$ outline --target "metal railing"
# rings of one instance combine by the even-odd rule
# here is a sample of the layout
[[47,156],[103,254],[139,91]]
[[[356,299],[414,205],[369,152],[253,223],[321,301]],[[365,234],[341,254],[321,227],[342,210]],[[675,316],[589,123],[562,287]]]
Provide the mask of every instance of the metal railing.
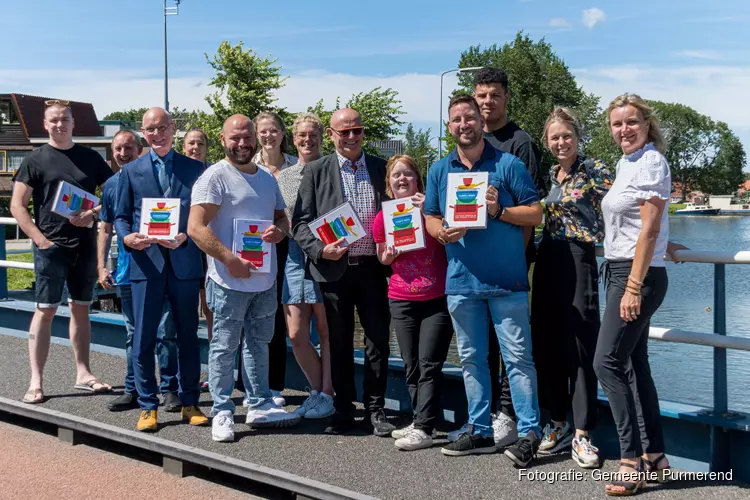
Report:
[[[750,351],[750,339],[736,336],[727,336],[726,327],[726,265],[743,265],[750,264],[750,251],[742,251],[733,253],[686,250],[678,250],[676,255],[680,262],[714,264],[714,282],[713,333],[698,332],[667,328],[650,327],[649,338],[660,341],[707,346],[714,348],[713,379],[713,408],[709,414],[723,419],[731,416],[728,406],[727,360],[726,349]],[[729,435],[721,426],[712,425],[710,444],[710,471],[729,471],[730,456]],[[0,218],[0,300],[8,299],[7,278],[7,268],[33,270],[33,264],[6,260],[5,225],[17,225],[15,218]],[[603,256],[602,248],[597,248],[597,256]]]

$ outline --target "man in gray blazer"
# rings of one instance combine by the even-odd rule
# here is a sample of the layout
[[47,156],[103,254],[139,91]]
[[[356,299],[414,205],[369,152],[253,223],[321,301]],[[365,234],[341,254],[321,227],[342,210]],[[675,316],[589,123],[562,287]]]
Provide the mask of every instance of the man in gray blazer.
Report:
[[[308,271],[311,277],[320,283],[328,319],[331,350],[331,364],[336,412],[325,433],[342,435],[354,427],[353,413],[356,396],[353,353],[354,311],[356,307],[364,332],[366,353],[363,394],[363,400],[367,414],[364,423],[377,436],[388,436],[396,428],[388,422],[383,410],[386,386],[389,351],[390,317],[387,295],[387,268],[377,260],[371,226],[385,196],[385,163],[382,159],[364,154],[362,147],[364,132],[361,116],[353,109],[339,109],[332,115],[330,128],[325,131],[335,145],[336,152],[311,163],[305,167],[293,218],[293,237],[308,256]],[[368,235],[347,247],[343,246],[343,239],[327,245],[315,237],[308,224],[347,201],[351,202]]]

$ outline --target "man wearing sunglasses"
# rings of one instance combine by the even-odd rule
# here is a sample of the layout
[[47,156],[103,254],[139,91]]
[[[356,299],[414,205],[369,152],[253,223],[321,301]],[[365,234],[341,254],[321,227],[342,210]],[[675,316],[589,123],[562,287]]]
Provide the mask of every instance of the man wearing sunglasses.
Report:
[[[61,301],[65,284],[69,290],[70,336],[76,363],[77,372],[75,388],[93,392],[108,392],[112,388],[92,375],[89,367],[90,327],[89,310],[97,277],[96,260],[96,228],[93,223],[98,217],[99,207],[81,211],[69,219],[53,212],[60,183],[65,181],[92,194],[114,174],[99,153],[73,142],[74,121],[69,101],[52,100],[45,103],[44,126],[49,135],[49,143],[37,148],[27,156],[14,176],[14,186],[10,210],[21,228],[34,242],[34,259],[36,308],[29,331],[29,346],[31,377],[29,388],[23,399],[24,403],[35,404],[44,401],[42,385],[44,366],[49,352],[51,325]],[[33,221],[27,207],[33,198],[34,214]]]
[[[175,327],[177,332],[179,395],[182,405],[182,420],[192,425],[208,425],[208,418],[198,409],[200,364],[197,332],[199,291],[203,270],[200,250],[186,234],[192,186],[205,169],[203,163],[180,154],[172,149],[176,130],[169,113],[161,108],[152,108],[144,114],[142,131],[151,149],[150,153],[128,164],[122,171],[118,185],[117,202],[115,210],[115,230],[124,243],[124,249],[130,256],[130,275],[135,325],[133,344],[135,381],[141,413],[136,430],[153,432],[158,429],[157,410],[159,403],[155,373],[154,350],[165,301],[169,302]],[[178,198],[180,202],[178,233],[174,240],[155,240],[139,232],[143,198]]]
[[[372,224],[385,196],[385,161],[363,153],[364,128],[360,114],[352,109],[340,109],[333,113],[327,133],[336,148],[334,153],[310,163],[305,167],[293,218],[293,237],[309,257],[309,273],[321,286],[330,329],[331,363],[336,412],[325,432],[329,434],[344,434],[354,427],[353,413],[356,396],[353,353],[354,315],[355,306],[364,330],[366,357],[363,394],[363,401],[368,414],[363,424],[377,436],[388,436],[396,428],[388,422],[383,410],[389,354],[390,315],[387,294],[387,268],[378,261],[372,236]],[[350,202],[366,230],[366,236],[347,247],[343,246],[343,238],[334,243],[326,245],[314,236],[308,224],[344,203]]]

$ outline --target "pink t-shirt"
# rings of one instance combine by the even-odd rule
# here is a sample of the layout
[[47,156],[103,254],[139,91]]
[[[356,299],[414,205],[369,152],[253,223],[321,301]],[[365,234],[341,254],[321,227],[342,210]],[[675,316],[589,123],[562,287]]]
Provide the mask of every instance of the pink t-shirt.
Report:
[[[407,252],[397,256],[391,265],[392,269],[392,275],[390,279],[388,295],[390,299],[399,300],[424,301],[433,299],[445,295],[445,286],[447,270],[447,259],[444,247],[425,231],[426,248]],[[385,243],[385,229],[382,210],[375,217],[372,228],[374,243]]]

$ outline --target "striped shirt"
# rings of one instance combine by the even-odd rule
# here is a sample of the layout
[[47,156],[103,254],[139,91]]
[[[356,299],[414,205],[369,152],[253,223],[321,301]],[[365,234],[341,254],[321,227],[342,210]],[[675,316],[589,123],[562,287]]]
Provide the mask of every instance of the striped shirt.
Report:
[[375,194],[366,164],[364,154],[354,163],[337,152],[340,169],[340,173],[345,199],[351,203],[365,230],[366,236],[352,244],[349,249],[348,254],[352,256],[375,255],[375,245],[372,235],[372,226],[377,212]]

